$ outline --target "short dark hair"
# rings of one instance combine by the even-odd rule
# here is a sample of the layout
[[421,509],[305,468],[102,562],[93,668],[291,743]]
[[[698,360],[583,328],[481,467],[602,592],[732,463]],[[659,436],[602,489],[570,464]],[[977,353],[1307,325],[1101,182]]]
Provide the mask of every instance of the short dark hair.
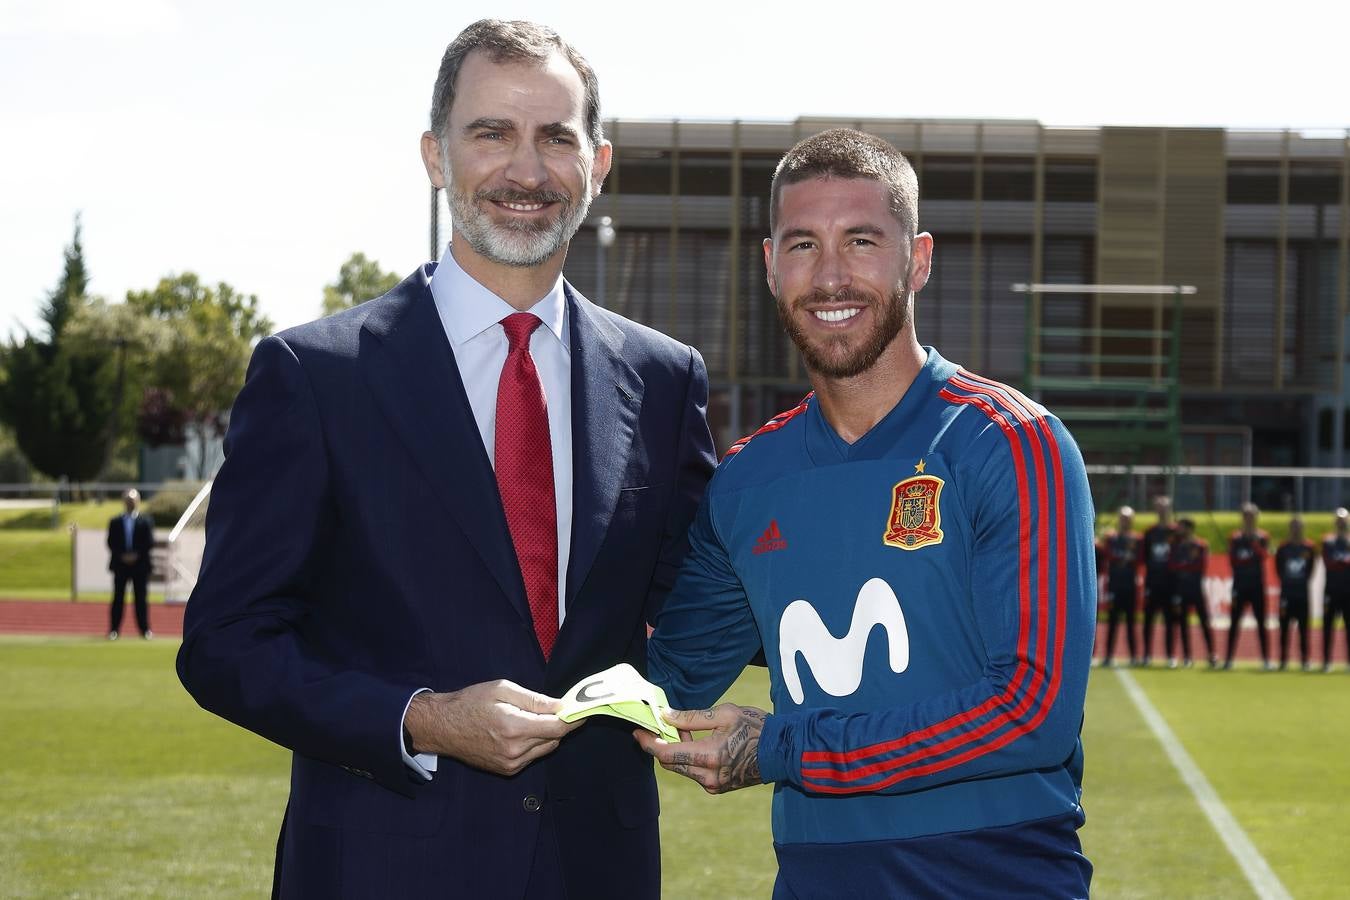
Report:
[[1178,520],[1177,524],[1182,527],[1195,531],[1195,521],[1192,519],[1187,517],[1183,517]]
[[916,233],[918,216],[918,182],[913,167],[903,154],[884,139],[853,129],[837,128],[821,132],[797,143],[779,162],[772,179],[770,213],[770,233],[776,230],[782,187],[814,178],[869,179],[881,182],[889,190],[891,211],[909,237]]
[[493,62],[522,61],[544,62],[555,52],[562,53],[580,75],[585,89],[585,127],[593,147],[598,147],[603,140],[598,83],[594,70],[581,54],[552,29],[532,22],[482,19],[466,27],[447,47],[443,56],[433,92],[431,111],[431,132],[439,139],[443,139],[455,93],[456,80],[464,60],[474,50],[483,50]]

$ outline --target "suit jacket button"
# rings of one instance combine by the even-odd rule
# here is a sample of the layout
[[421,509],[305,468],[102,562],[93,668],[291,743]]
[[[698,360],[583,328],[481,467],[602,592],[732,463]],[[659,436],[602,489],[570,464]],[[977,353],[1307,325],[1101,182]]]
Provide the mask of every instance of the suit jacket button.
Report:
[[535,795],[531,794],[525,796],[522,803],[524,809],[528,812],[538,812],[542,805],[540,798]]

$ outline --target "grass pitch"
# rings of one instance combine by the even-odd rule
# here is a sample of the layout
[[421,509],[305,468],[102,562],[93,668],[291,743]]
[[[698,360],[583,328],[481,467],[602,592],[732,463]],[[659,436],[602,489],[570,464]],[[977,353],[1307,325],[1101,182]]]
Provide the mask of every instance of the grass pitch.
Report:
[[0,809],[0,896],[12,898],[81,897],[264,897],[270,889],[271,856],[287,790],[288,755],[283,750],[200,711],[178,683],[172,666],[178,642],[47,640],[7,638],[0,641],[0,665],[6,690],[0,695]]
[[1346,748],[1350,746],[1350,679],[1339,666],[1333,674],[1264,672],[1252,664],[1232,672],[1151,670],[1136,673],[1136,679],[1289,892],[1296,898],[1345,898],[1350,880],[1350,856],[1340,851],[1350,836],[1345,804],[1350,795],[1350,767],[1346,767]]
[[[264,897],[270,887],[273,847],[287,792],[288,753],[198,709],[179,685],[172,669],[177,642],[54,640],[0,638],[0,668],[6,689],[0,703],[0,897]],[[1350,767],[1343,765],[1350,735],[1350,676],[1240,670],[1233,672],[1135,670],[1134,675],[1286,887],[1297,898],[1341,897],[1350,881],[1350,859],[1338,851],[1347,838],[1343,799],[1350,795]],[[1084,728],[1086,760],[1084,848],[1096,867],[1094,898],[1245,897],[1253,894],[1110,670],[1094,670]],[[672,897],[767,897],[774,877],[766,787],[716,797],[661,771],[665,895]],[[752,669],[733,689],[731,699],[754,706],[768,703],[765,671]]]

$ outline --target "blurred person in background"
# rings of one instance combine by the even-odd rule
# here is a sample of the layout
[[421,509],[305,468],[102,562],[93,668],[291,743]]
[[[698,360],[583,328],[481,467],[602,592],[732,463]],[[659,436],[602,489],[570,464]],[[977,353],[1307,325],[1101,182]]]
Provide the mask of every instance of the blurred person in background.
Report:
[[1134,620],[1138,601],[1138,574],[1144,558],[1142,536],[1133,530],[1134,509],[1123,505],[1119,510],[1117,528],[1103,533],[1098,543],[1099,559],[1099,571],[1106,576],[1107,595],[1109,607],[1107,637],[1101,665],[1110,667],[1113,663],[1113,654],[1118,630],[1123,625],[1131,665],[1138,665],[1140,658],[1137,651]]
[[119,638],[122,627],[126,586],[130,582],[133,590],[135,619],[142,638],[147,639],[154,637],[150,627],[147,598],[148,582],[152,570],[153,522],[151,517],[140,512],[140,495],[134,487],[123,493],[125,512],[111,519],[108,524],[107,543],[110,554],[109,568],[114,580],[108,640],[115,640]]
[[[1165,637],[1171,635],[1173,625],[1174,575],[1170,567],[1172,546],[1178,529],[1173,519],[1172,500],[1167,494],[1154,497],[1153,505],[1157,516],[1157,522],[1143,533],[1141,544],[1142,561],[1145,569],[1144,590],[1144,614],[1142,628],[1143,666],[1151,663],[1155,621],[1161,620]],[[1174,654],[1170,643],[1167,650],[1169,658]]]
[[1262,663],[1265,669],[1273,668],[1269,657],[1266,618],[1266,567],[1270,546],[1269,535],[1257,526],[1259,507],[1249,502],[1242,505],[1242,528],[1232,532],[1229,538],[1228,553],[1232,574],[1230,623],[1224,667],[1231,670],[1241,630],[1244,610],[1251,607],[1255,621]]
[[1280,585],[1279,629],[1280,633],[1280,670],[1286,670],[1288,660],[1288,642],[1291,625],[1298,625],[1300,660],[1303,670],[1309,670],[1309,581],[1318,552],[1312,541],[1305,538],[1303,520],[1298,515],[1290,518],[1288,538],[1279,545],[1274,557]]
[[1218,664],[1204,590],[1204,579],[1207,571],[1209,555],[1209,543],[1195,534],[1195,521],[1189,518],[1181,518],[1171,548],[1169,567],[1173,577],[1172,621],[1167,637],[1168,667],[1175,668],[1178,663],[1175,653],[1174,632],[1179,632],[1183,658],[1182,663],[1187,667],[1192,666],[1192,656],[1189,617],[1192,610],[1196,614],[1207,651],[1209,666],[1215,669]]
[[1325,589],[1322,627],[1323,671],[1329,671],[1333,663],[1334,640],[1337,616],[1341,621],[1342,629],[1346,632],[1347,662],[1350,662],[1350,511],[1343,507],[1336,509],[1334,515],[1334,531],[1324,536],[1322,543],[1322,556],[1325,572]]

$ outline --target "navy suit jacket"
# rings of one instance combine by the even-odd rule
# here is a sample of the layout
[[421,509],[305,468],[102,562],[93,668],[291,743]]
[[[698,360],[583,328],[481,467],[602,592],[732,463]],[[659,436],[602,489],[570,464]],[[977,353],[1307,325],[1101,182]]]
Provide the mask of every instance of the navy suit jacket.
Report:
[[654,896],[659,892],[658,801],[652,763],[637,747],[627,722],[597,716],[565,739],[554,753],[508,779],[444,758],[430,783],[411,774],[398,752],[401,718],[410,695],[421,686],[444,692],[501,677],[555,697],[589,674],[625,660],[645,672],[646,626],[662,603],[687,548],[685,535],[715,461],[706,421],[707,377],[698,351],[589,303],[568,286],[573,424],[573,531],[566,583],[566,617],[548,663],[539,650],[496,482],[429,288],[427,265],[380,299],[266,339],[256,349],[231,417],[224,463],[213,486],[202,572],[187,608],[178,675],[200,705],[293,751],[290,797],[276,864],[282,896],[343,897],[449,896],[518,897],[525,892],[543,802],[555,823],[567,891],[572,897]]
[[[115,573],[131,576],[148,575],[151,569],[151,552],[153,548],[153,520],[145,514],[139,514],[133,524],[132,543],[129,548],[126,544],[124,517],[120,515],[110,519],[108,527],[107,544],[110,553],[109,570]],[[139,554],[136,562],[130,565],[122,561],[121,555],[131,550]]]

